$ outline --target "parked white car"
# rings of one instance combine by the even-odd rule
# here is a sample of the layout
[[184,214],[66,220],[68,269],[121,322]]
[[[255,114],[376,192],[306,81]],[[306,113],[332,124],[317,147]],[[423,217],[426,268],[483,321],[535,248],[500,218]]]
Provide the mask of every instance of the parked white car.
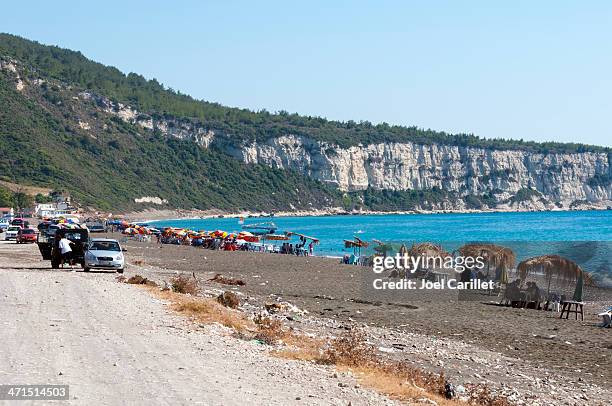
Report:
[[7,241],[13,239],[11,240],[16,240],[18,232],[23,227],[19,226],[9,226],[6,231],[5,234],[5,240]]
[[2,232],[7,229],[10,225],[11,219],[9,218],[1,218],[0,221],[0,232]]
[[126,250],[122,249],[118,241],[113,239],[100,239],[91,239],[84,256],[84,269],[86,272],[92,269],[99,269],[114,270],[119,273],[123,273],[125,261],[123,253]]

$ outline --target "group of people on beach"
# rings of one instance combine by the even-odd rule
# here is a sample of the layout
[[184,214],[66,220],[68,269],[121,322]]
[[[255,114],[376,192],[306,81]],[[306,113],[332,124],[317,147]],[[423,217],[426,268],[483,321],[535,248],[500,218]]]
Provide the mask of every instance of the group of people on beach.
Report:
[[215,238],[193,238],[188,235],[178,236],[180,235],[165,235],[161,233],[155,236],[158,245],[166,244],[183,245],[204,248],[213,250],[232,251],[266,251],[277,252],[281,254],[286,254],[300,256],[311,256],[314,252],[314,242],[311,241],[306,247],[306,239],[301,239],[299,245],[286,242],[279,247],[275,247],[268,243],[268,247],[264,244],[256,244],[238,240],[237,237]]
[[306,242],[302,241],[301,243],[296,245],[289,243],[283,243],[280,249],[280,253],[283,254],[293,255],[300,256],[312,256],[314,249],[314,243],[312,240],[308,245],[307,249],[304,247]]

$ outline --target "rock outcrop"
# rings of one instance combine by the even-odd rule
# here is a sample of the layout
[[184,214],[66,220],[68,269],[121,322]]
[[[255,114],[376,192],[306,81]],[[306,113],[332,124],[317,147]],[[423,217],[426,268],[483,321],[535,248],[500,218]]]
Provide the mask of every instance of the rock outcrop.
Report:
[[336,185],[340,190],[349,191],[363,190],[367,188],[401,190],[441,188],[446,191],[457,192],[458,196],[494,194],[499,202],[509,201],[520,191],[526,189],[538,192],[512,203],[530,200],[526,198],[540,194],[543,199],[566,206],[577,205],[582,202],[609,202],[612,198],[610,153],[587,152],[566,154],[555,153],[545,154],[533,153],[521,150],[495,150],[447,145],[422,145],[411,143],[384,143],[341,148],[302,137],[288,135],[230,149],[226,152],[247,163],[262,163],[279,168],[297,170],[316,179]]

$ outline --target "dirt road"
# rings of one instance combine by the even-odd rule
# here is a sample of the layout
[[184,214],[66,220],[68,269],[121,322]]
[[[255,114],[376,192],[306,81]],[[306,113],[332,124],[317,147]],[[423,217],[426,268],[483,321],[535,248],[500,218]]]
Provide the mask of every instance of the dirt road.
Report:
[[35,245],[19,245],[2,241],[0,245],[0,343],[0,384],[70,384],[70,400],[56,403],[71,404],[203,404],[210,405],[255,404],[276,405],[299,404],[388,404],[392,402],[370,391],[357,387],[354,378],[341,374],[334,378],[332,370],[326,367],[277,359],[267,355],[265,346],[233,339],[221,326],[196,326],[169,312],[165,304],[138,287],[117,283],[112,273],[91,273],[51,270],[48,263],[40,261]]

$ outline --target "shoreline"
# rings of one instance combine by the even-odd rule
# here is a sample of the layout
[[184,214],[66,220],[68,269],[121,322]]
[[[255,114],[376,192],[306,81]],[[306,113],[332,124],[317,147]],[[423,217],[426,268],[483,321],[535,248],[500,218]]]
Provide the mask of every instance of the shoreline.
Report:
[[316,217],[339,216],[375,216],[398,215],[426,215],[449,214],[480,214],[503,213],[520,213],[567,212],[610,211],[610,206],[594,206],[582,209],[561,208],[542,210],[524,208],[514,209],[508,209],[502,208],[496,209],[432,210],[408,210],[386,211],[363,210],[359,211],[347,211],[339,207],[322,209],[287,211],[280,211],[271,213],[246,211],[240,212],[230,212],[214,209],[207,210],[157,209],[147,209],[140,211],[128,212],[121,215],[135,222],[144,223],[161,221],[190,220],[221,218],[268,218],[272,219],[278,217]]

